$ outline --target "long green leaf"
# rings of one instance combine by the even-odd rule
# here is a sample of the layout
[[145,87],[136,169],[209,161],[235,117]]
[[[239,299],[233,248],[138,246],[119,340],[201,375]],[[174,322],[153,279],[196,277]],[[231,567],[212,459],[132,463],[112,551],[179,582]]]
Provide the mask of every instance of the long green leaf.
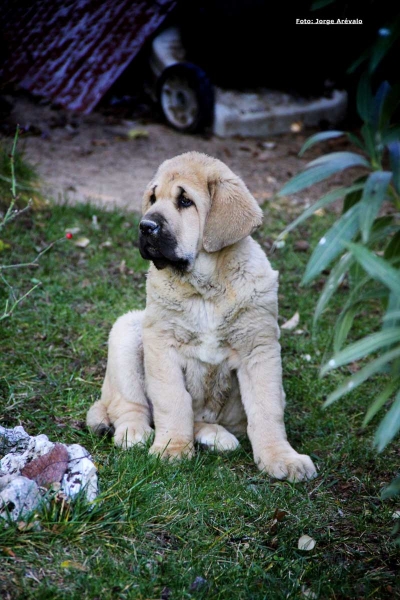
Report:
[[335,325],[335,329],[333,347],[335,353],[339,352],[347,338],[353,324],[355,316],[360,310],[360,304],[361,303],[357,302],[342,312],[337,320]]
[[389,296],[389,300],[387,305],[387,309],[386,313],[383,318],[383,329],[390,329],[393,327],[400,326],[400,296],[391,292]]
[[318,133],[312,136],[306,140],[301,149],[298,156],[303,156],[304,152],[318,142],[343,136],[346,133],[342,131],[333,130],[329,131],[326,131]]
[[371,334],[348,346],[343,350],[332,357],[329,361],[321,370],[321,375],[325,374],[329,371],[358,360],[375,352],[378,350],[400,341],[400,328],[394,328],[390,330],[384,330]]
[[400,310],[396,310],[394,311],[389,311],[384,315],[383,320],[384,321],[395,319],[399,319],[400,317]]
[[323,406],[327,407],[344,395],[350,392],[364,382],[369,378],[377,373],[386,365],[400,356],[400,346],[398,346],[369,363],[362,369],[348,379],[332,393],[328,397]]
[[399,390],[391,407],[377,429],[374,439],[374,443],[377,447],[378,452],[382,452],[387,445],[397,434],[400,428],[400,392]]
[[331,261],[339,255],[343,250],[343,242],[347,242],[352,239],[358,230],[359,224],[359,204],[356,204],[344,214],[320,240],[311,257],[307,265],[302,284],[310,283],[319,273],[329,265]]
[[291,223],[287,226],[283,232],[278,236],[277,241],[284,238],[285,236],[302,222],[314,214],[316,210],[324,207],[336,200],[342,198],[348,194],[362,190],[364,184],[360,184],[352,186],[345,188],[339,188],[327,194],[322,197],[314,204],[308,208]]
[[364,122],[369,123],[371,119],[372,115],[373,96],[372,95],[370,80],[368,73],[364,73],[360,78],[357,90],[357,111],[361,118]]
[[390,240],[385,250],[384,254],[384,258],[389,261],[393,260],[400,258],[400,230],[395,233],[395,234]]
[[346,212],[353,206],[358,203],[361,199],[365,184],[368,176],[364,175],[355,180],[354,184],[359,184],[363,187],[355,191],[352,191],[347,193],[344,199],[342,213]]
[[351,253],[345,253],[338,262],[332,269],[318,300],[314,315],[314,323],[315,325],[331,298],[343,280],[346,273],[354,259]]
[[382,123],[382,115],[384,108],[385,103],[392,89],[391,85],[387,81],[383,81],[380,85],[376,93],[373,101],[372,118],[373,125],[377,131]]
[[370,166],[367,160],[361,155],[349,152],[338,152],[322,156],[307,164],[305,170],[297,175],[284,185],[284,187],[278,192],[278,196],[290,195],[298,192],[314,184],[323,180],[340,171],[350,167],[359,166],[370,168]]
[[336,152],[327,154],[317,158],[312,161],[308,163],[307,168],[311,168],[316,167],[322,165],[336,165],[340,168],[337,169],[340,170],[355,166],[361,166],[369,168],[370,164],[365,157],[359,154],[353,152],[343,151],[341,152]]
[[382,132],[381,141],[382,145],[389,145],[390,143],[399,141],[400,137],[400,127],[398,126],[393,126],[389,128],[383,133]]
[[378,152],[376,140],[376,133],[373,127],[369,122],[365,122],[361,129],[361,134],[363,138],[365,145],[367,153],[370,156],[372,164],[376,164],[378,160]]
[[383,500],[397,496],[400,492],[400,476],[398,476],[392,481],[388,487],[384,488],[381,494],[381,497]]
[[365,147],[362,141],[354,134],[350,132],[347,132],[347,136],[350,141],[359,148],[363,151],[365,152]]
[[374,402],[370,405],[362,423],[362,427],[365,427],[379,411],[384,405],[387,401],[398,388],[400,384],[400,380],[396,379],[389,382],[379,395],[375,398]]
[[359,214],[360,222],[360,228],[362,235],[363,242],[368,243],[371,227],[379,211],[382,204],[385,199],[387,190],[392,176],[392,172],[376,171],[369,175],[366,181],[362,196],[360,203],[360,210]]
[[381,282],[389,288],[393,293],[400,295],[400,272],[388,264],[384,259],[377,256],[373,253],[359,244],[347,243],[346,245],[352,253],[356,259],[363,267],[368,274],[373,278]]
[[321,165],[317,167],[308,168],[294,177],[285,184],[282,189],[278,192],[278,196],[290,195],[298,192],[327,178],[341,170],[340,166],[334,165]]

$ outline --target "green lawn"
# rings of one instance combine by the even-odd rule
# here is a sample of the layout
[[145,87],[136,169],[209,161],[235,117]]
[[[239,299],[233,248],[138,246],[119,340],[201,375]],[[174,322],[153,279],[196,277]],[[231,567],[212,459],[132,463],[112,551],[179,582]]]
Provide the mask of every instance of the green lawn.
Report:
[[[43,283],[17,308],[13,317],[0,322],[1,365],[0,374],[1,423],[11,428],[21,423],[30,434],[46,433],[53,441],[82,444],[90,450],[99,470],[101,493],[93,508],[79,501],[70,506],[53,503],[43,517],[41,531],[0,526],[0,597],[7,599],[106,599],[177,600],[186,599],[395,598],[399,555],[393,538],[393,512],[399,508],[394,500],[380,501],[380,491],[397,475],[399,451],[395,442],[379,457],[373,452],[371,441],[376,421],[366,430],[360,430],[364,411],[382,382],[366,385],[325,411],[321,403],[348,370],[320,379],[318,373],[332,335],[333,313],[324,315],[318,335],[311,335],[312,315],[321,281],[310,288],[298,287],[309,253],[294,250],[294,240],[316,241],[331,217],[317,218],[288,238],[286,246],[270,257],[274,267],[280,270],[280,313],[283,321],[300,311],[302,335],[282,331],[284,380],[288,402],[286,419],[289,439],[297,450],[311,455],[321,471],[316,481],[297,485],[271,480],[256,469],[247,440],[234,454],[221,455],[201,449],[194,460],[167,464],[147,455],[146,449],[116,450],[108,439],[98,440],[84,428],[86,410],[98,396],[105,368],[108,333],[114,320],[126,310],[145,306],[145,264],[137,248],[137,217],[86,207],[57,206],[31,215],[27,213],[2,231],[2,240],[12,246],[0,253],[0,264],[29,261],[49,243],[64,236],[66,227],[79,227],[81,235],[91,240],[84,250],[63,239],[41,258],[39,266],[4,273],[18,298],[39,281]],[[286,221],[277,205],[267,209],[264,229],[256,237],[265,244],[282,230]],[[378,312],[371,304],[357,324],[357,333],[367,333]],[[314,550],[308,552],[297,550],[298,538],[305,533],[317,541]],[[0,280],[0,316],[10,290]],[[346,291],[342,288],[335,305],[342,306]],[[92,216],[96,213],[99,229],[92,229]],[[282,520],[273,520],[276,509],[281,511]]]

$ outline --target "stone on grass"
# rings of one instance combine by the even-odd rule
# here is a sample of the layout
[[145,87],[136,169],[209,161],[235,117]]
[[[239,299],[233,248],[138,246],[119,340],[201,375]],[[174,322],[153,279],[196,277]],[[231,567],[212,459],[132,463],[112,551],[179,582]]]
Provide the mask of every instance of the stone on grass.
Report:
[[29,436],[22,427],[7,429],[0,427],[0,500],[0,518],[19,520],[29,513],[39,508],[42,501],[51,487],[60,491],[67,498],[72,499],[82,492],[88,502],[92,502],[98,493],[97,470],[88,451],[83,447],[77,444],[69,445],[51,442],[46,435]]
[[38,508],[41,502],[42,498],[38,485],[34,481],[22,476],[15,476],[9,483],[0,493],[0,517],[16,521],[21,519]]

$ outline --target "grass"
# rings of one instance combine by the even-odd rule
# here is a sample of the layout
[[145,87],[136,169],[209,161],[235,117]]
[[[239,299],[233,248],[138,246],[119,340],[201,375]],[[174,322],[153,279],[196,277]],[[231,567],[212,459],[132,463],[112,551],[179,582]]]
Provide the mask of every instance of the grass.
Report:
[[[86,409],[98,397],[106,363],[107,335],[114,320],[128,309],[145,307],[145,264],[137,248],[137,217],[114,212],[106,213],[89,206],[57,206],[33,213],[25,213],[3,231],[3,240],[12,247],[2,253],[1,262],[28,262],[52,241],[63,238],[66,228],[78,227],[91,243],[83,250],[64,238],[40,259],[40,267],[7,272],[7,280],[19,298],[39,280],[42,284],[18,307],[12,318],[1,322],[0,412],[2,424],[11,428],[21,423],[31,435],[46,433],[54,441],[82,444],[90,450],[99,468],[101,494],[92,507],[79,500],[71,506],[53,503],[44,514],[40,531],[0,526],[0,597],[7,599],[101,599],[179,600],[183,599],[394,598],[399,559],[392,532],[395,500],[381,501],[380,492],[397,473],[399,453],[395,443],[379,456],[372,450],[371,441],[375,423],[365,431],[360,429],[365,408],[381,382],[369,383],[325,411],[322,402],[348,369],[320,380],[317,374],[332,335],[333,314],[327,312],[315,337],[311,331],[312,316],[321,279],[311,288],[298,287],[309,253],[296,251],[292,243],[300,238],[315,242],[331,217],[317,219],[293,234],[285,246],[270,258],[275,268],[280,269],[280,310],[283,321],[300,311],[302,335],[282,331],[284,381],[288,399],[287,418],[288,437],[297,450],[311,455],[321,470],[316,481],[296,485],[272,480],[257,471],[246,439],[239,450],[225,456],[201,449],[194,460],[170,465],[147,455],[146,449],[116,450],[108,439],[96,439],[84,427]],[[268,210],[265,229],[256,235],[263,245],[282,230],[286,220],[280,207],[272,205]],[[375,317],[373,304],[357,324],[357,334],[368,332]],[[299,537],[305,533],[317,541],[315,549],[307,552],[296,549]],[[5,286],[0,290],[0,312],[10,290]],[[344,289],[336,299],[337,307],[344,303]],[[276,509],[283,511],[281,520],[273,519]],[[97,215],[99,229],[93,229],[93,214]]]

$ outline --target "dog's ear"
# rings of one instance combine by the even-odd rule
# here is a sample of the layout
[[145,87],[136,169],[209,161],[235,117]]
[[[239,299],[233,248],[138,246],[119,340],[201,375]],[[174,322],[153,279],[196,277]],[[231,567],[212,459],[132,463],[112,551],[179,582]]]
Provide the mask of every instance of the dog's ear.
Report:
[[241,179],[232,173],[232,177],[219,179],[209,182],[208,187],[211,199],[211,206],[206,220],[203,238],[203,247],[208,252],[215,252],[240,240],[253,232],[262,223],[262,211],[253,197]]

